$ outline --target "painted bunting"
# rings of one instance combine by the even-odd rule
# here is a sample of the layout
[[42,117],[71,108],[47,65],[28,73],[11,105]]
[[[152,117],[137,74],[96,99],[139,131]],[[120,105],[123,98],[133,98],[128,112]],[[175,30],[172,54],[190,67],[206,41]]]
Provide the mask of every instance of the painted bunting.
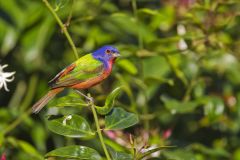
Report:
[[78,59],[78,60],[74,62],[68,66],[60,72],[48,83],[50,87],[50,91],[37,102],[33,105],[32,110],[34,113],[38,113],[55,95],[64,90],[64,88],[71,88],[79,90],[80,89],[86,89],[91,87],[101,82],[109,76],[112,70],[112,67],[117,57],[121,56],[120,55],[119,51],[114,47],[110,46],[104,46],[99,49]]

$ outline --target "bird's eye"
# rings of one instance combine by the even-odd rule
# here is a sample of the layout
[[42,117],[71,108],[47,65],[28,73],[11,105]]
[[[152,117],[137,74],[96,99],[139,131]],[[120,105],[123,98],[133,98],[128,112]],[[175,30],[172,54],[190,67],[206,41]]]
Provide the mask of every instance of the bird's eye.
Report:
[[105,52],[106,54],[110,54],[111,52],[108,48]]

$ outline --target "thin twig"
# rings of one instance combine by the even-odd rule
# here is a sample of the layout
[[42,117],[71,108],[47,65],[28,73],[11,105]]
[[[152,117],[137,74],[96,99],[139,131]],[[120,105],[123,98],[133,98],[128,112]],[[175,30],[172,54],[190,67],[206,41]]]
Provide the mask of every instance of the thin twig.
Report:
[[98,135],[102,146],[107,159],[107,160],[111,160],[110,156],[107,149],[103,139],[102,132],[99,125],[98,120],[99,122],[97,115],[94,105],[95,104],[91,104],[90,106],[93,114],[97,130]]
[[62,31],[66,37],[69,42],[70,46],[71,46],[77,60],[79,58],[76,47],[71,37],[68,32],[66,27],[60,19],[52,7],[49,3],[48,0],[42,0],[45,4],[46,6],[52,14],[58,23],[61,28]]
[[34,95],[38,81],[38,76],[36,75],[32,75],[30,79],[30,81],[28,87],[28,92],[27,90],[26,95],[23,100],[19,108],[20,108],[20,112],[21,112],[25,111],[28,106],[29,108],[29,104],[30,105]]
[[[100,141],[101,144],[107,159],[107,160],[111,160],[110,156],[107,149],[103,139],[102,133],[102,129],[100,127],[99,122],[95,108],[94,102],[92,97],[89,95],[88,95],[89,105],[91,108],[94,118],[95,123],[97,130],[97,131]],[[81,92],[78,92],[78,90],[76,90],[79,95],[83,96]]]
[[143,49],[143,38],[141,32],[140,25],[137,13],[137,1],[135,0],[130,1],[132,2],[132,6],[134,17],[136,21],[136,23],[138,27],[138,44],[140,49]]
[[70,24],[72,18],[73,8],[74,4],[74,0],[70,1],[72,2],[71,7],[70,13],[67,19],[67,20],[64,25],[66,26],[64,27],[68,27]]
[[30,107],[29,109],[22,113],[21,114],[20,116],[9,125],[3,130],[3,135],[5,135],[11,131],[15,128],[24,120],[25,120],[26,117],[32,113],[32,109]]
[[188,81],[183,72],[179,71],[179,70],[175,64],[173,63],[169,55],[168,55],[164,53],[165,54],[163,54],[168,63],[173,71],[177,78],[182,81],[182,82],[186,87],[188,85]]

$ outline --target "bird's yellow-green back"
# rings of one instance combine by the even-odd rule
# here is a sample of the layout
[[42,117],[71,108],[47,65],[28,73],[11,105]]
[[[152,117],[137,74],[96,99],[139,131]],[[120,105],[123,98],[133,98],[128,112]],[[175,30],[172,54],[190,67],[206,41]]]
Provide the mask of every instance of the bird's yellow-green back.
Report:
[[93,54],[88,54],[80,58],[70,65],[60,72],[60,74],[56,76],[52,81],[51,79],[51,87],[54,88],[62,87],[72,85],[91,79],[95,78],[102,74],[104,70],[104,66],[102,62],[96,59],[91,55]]

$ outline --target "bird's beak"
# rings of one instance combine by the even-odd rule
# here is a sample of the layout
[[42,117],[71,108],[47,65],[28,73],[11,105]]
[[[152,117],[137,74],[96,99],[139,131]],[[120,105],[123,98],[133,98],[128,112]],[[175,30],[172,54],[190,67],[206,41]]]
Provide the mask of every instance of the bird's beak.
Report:
[[115,52],[114,54],[113,52],[113,57],[119,57],[122,56],[118,53],[120,52]]
[[116,53],[113,53],[113,57],[117,57],[116,58],[121,56],[118,52],[114,52]]

